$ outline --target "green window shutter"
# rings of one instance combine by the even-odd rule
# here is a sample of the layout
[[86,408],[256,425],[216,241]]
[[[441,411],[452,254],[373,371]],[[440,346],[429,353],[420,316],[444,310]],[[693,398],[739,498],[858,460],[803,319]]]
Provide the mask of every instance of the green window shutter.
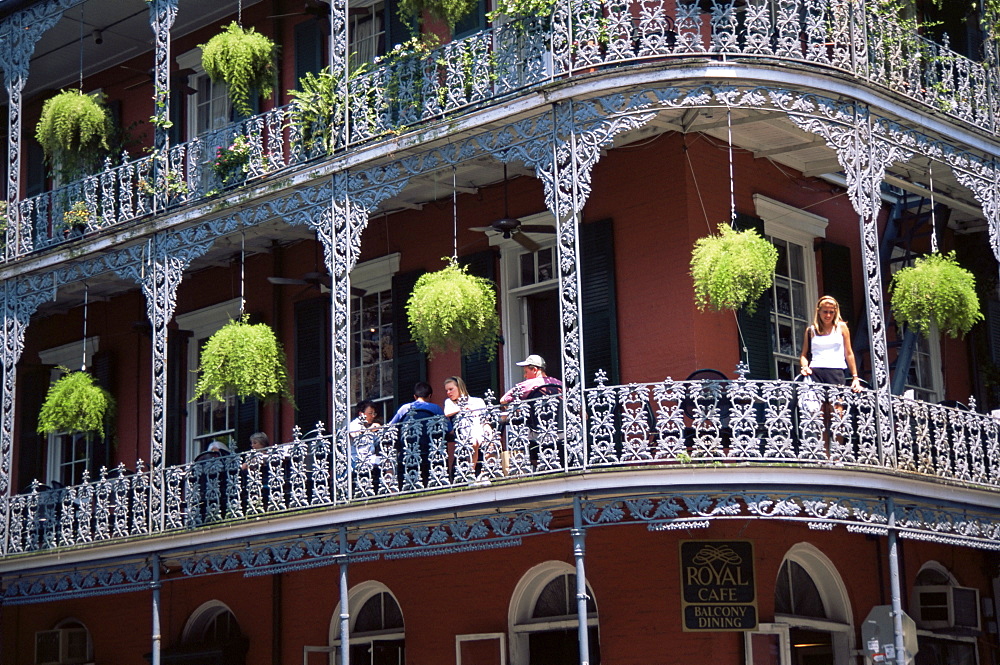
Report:
[[[492,390],[495,396],[499,399],[499,361],[496,355],[492,361],[488,360],[486,351],[482,350],[476,353],[462,356],[462,362],[461,373],[471,396],[482,397],[488,390]],[[470,274],[489,279],[495,282],[496,268],[496,258],[494,252],[489,249],[460,259],[460,263],[469,267]]]
[[12,490],[19,492],[30,490],[28,486],[34,478],[43,483],[46,479],[46,456],[48,437],[37,433],[38,416],[50,383],[52,367],[47,365],[33,365],[18,368],[17,381],[17,406],[20,413],[20,433],[18,455],[18,471],[17,484]]
[[[112,469],[115,461],[111,459],[111,449],[110,444],[115,434],[115,423],[106,419],[105,426],[106,437],[94,439],[93,446],[93,457],[89,461],[90,477],[95,479],[102,465]],[[113,355],[107,351],[99,351],[93,355],[90,370],[98,385],[108,391],[117,399],[113,384]]]
[[[248,397],[239,401],[237,405],[237,418],[235,440],[229,449],[241,451],[250,449],[249,436],[260,429],[260,400],[255,397]],[[276,434],[274,443],[278,443]]]
[[167,345],[167,374],[165,464],[170,466],[184,462],[186,432],[187,396],[186,392],[188,375],[187,356],[190,331],[169,330]]
[[385,5],[385,43],[383,53],[392,49],[395,45],[400,44],[406,41],[412,36],[418,33],[418,28],[414,25],[409,25],[405,22],[401,20],[399,13],[399,4],[398,0],[386,0]]
[[609,386],[620,383],[617,329],[614,252],[612,219],[580,225],[581,260],[580,281],[582,306],[585,386],[593,386],[596,371],[602,369],[606,372]]
[[406,311],[406,304],[418,278],[426,271],[416,270],[392,276],[392,301],[394,328],[394,335],[396,342],[395,354],[393,359],[395,408],[412,400],[413,388],[416,381],[425,381],[427,377],[427,355],[420,351],[410,333]]
[[1000,301],[990,297],[986,302],[985,314],[987,338],[990,359],[994,365],[1000,366]]
[[485,29],[487,8],[486,0],[478,0],[475,7],[471,13],[456,24],[453,31],[453,39],[460,39]]
[[324,67],[323,46],[323,22],[319,20],[307,20],[294,26],[294,50],[295,86],[299,88],[299,80],[308,73],[316,73]]
[[822,295],[829,295],[835,298],[840,305],[841,315],[845,322],[854,330],[856,324],[853,299],[853,285],[850,248],[842,245],[824,241],[821,246],[823,290]]
[[167,132],[171,147],[184,142],[185,135],[183,130],[185,121],[187,96],[185,92],[188,88],[185,77],[179,76],[173,78],[168,103],[168,119],[171,125]]
[[330,364],[327,356],[329,305],[327,298],[320,297],[296,302],[294,308],[295,330],[295,353],[294,362],[295,370],[294,393],[298,409],[295,422],[304,433],[316,427],[317,422],[323,421],[330,430],[332,426],[328,409]]
[[[739,358],[747,362],[750,370],[748,378],[752,379],[767,380],[776,378],[773,356],[772,338],[773,324],[771,320],[772,292],[769,288],[756,303],[756,311],[751,316],[745,308],[738,310],[737,319],[743,343],[748,351],[744,355],[742,346],[739,350]],[[764,237],[764,222],[758,218],[738,213],[735,226],[738,230],[755,229]]]

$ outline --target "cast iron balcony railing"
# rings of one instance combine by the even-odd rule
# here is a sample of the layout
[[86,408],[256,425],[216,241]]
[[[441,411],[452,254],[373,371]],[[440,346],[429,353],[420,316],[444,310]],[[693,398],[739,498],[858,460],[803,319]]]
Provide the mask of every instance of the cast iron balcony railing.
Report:
[[[585,392],[584,441],[567,440],[561,395],[458,415],[454,424],[439,416],[351,435],[342,430],[335,437],[320,428],[283,445],[155,470],[127,471],[124,466],[76,486],[49,489],[35,482],[28,493],[0,498],[9,526],[2,553],[8,556],[189,530],[268,516],[337,508],[358,503],[494,484],[526,482],[555,474],[581,474],[596,468],[688,474],[706,466],[789,463],[789,483],[808,483],[808,468],[835,468],[862,472],[891,472],[926,482],[1000,490],[1000,422],[996,418],[957,408],[892,397],[896,440],[879,443],[874,392],[851,393],[846,387],[775,381],[732,380],[668,381],[607,387],[601,383]],[[163,501],[151,501],[152,487],[163,487]],[[163,483],[151,483],[152,473],[163,473]],[[163,505],[162,515],[151,514],[150,505]]]
[[[854,0],[714,0],[708,13],[699,0],[561,0],[550,17],[534,17],[488,29],[425,53],[398,54],[347,80],[345,97],[326,119],[300,126],[292,122],[292,105],[280,107],[171,148],[166,156],[143,156],[64,187],[24,200],[18,205],[22,229],[34,237],[34,249],[44,249],[81,235],[205,198],[225,188],[372,142],[421,124],[529,91],[549,82],[600,69],[653,61],[667,62],[690,59],[722,61],[738,58],[741,63],[785,61],[821,70],[836,71],[873,88],[896,95],[996,135],[1000,89],[997,67],[977,62],[901,28],[897,22]],[[240,138],[236,168],[222,172],[213,167],[221,149],[229,151]],[[79,202],[86,210],[84,225],[68,230],[65,213]],[[17,258],[16,227],[8,229],[7,259]]]

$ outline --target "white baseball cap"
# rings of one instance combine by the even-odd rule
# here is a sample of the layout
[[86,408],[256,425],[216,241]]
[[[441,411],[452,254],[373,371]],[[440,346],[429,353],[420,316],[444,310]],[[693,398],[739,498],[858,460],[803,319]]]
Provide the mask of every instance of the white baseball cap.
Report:
[[546,365],[544,359],[540,355],[532,354],[527,356],[527,357],[524,361],[515,363],[518,366],[532,366],[544,369]]

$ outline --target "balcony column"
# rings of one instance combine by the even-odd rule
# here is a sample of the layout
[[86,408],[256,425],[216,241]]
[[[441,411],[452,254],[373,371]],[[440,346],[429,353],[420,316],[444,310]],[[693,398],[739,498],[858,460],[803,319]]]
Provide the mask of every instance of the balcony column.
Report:
[[[834,121],[821,118],[789,116],[801,129],[820,135],[834,149],[846,176],[849,199],[859,216],[867,316],[873,384],[876,391],[876,419],[878,451],[870,451],[874,461],[893,468],[897,461],[893,420],[884,308],[877,220],[881,205],[880,190],[887,166],[895,162],[906,162],[913,158],[913,152],[900,147],[885,136],[885,128],[874,119],[865,107],[854,105],[852,113],[845,112]],[[851,126],[844,126],[849,119]]]
[[347,557],[348,545],[346,527],[341,527],[339,531],[340,572],[339,585],[340,607],[340,634],[341,642],[340,665],[350,665],[350,651],[349,647],[350,631],[350,619],[348,573],[348,561]]
[[580,216],[591,191],[591,174],[603,148],[610,146],[617,134],[643,126],[655,117],[655,112],[630,110],[619,115],[608,113],[606,108],[587,102],[570,101],[553,106],[555,134],[543,147],[532,143],[525,147],[502,149],[496,157],[505,162],[517,159],[534,168],[539,179],[545,184],[546,205],[557,221],[557,256],[559,288],[564,394],[563,402],[566,442],[566,464],[570,467],[586,466],[585,437],[583,423],[585,372],[584,361],[582,307],[579,273],[580,266],[579,231]]
[[153,122],[155,130],[154,146],[157,151],[165,154],[169,147],[169,133],[170,55],[170,29],[176,19],[178,0],[150,0],[149,5],[149,15],[150,25],[153,31],[155,49],[154,54],[154,97]]
[[[31,317],[40,303],[51,298],[51,292],[26,294],[21,288],[21,281],[17,278],[10,278],[2,282],[3,313],[2,348],[2,412],[0,416],[0,492],[0,500],[6,501],[6,497],[12,493],[12,454],[14,438],[14,419],[16,400],[16,365],[23,351],[25,335]],[[10,516],[8,509],[0,510],[0,524],[3,534],[1,545],[3,554],[9,553]]]
[[152,579],[151,583],[152,595],[152,640],[151,665],[160,665],[161,661],[161,646],[162,640],[160,614],[161,589],[160,572],[161,563],[159,554],[154,552],[151,563],[152,569]]
[[[335,475],[334,501],[350,498],[350,474],[344,474],[346,479],[343,485],[336,482],[338,469],[347,469],[348,442],[345,429],[350,415],[350,275],[360,255],[361,236],[368,223],[370,213],[384,200],[398,193],[406,183],[406,179],[391,184],[379,183],[377,187],[356,193],[349,190],[353,179],[360,181],[367,177],[341,172],[334,175],[331,205],[312,226],[324,248],[325,267],[332,278],[331,321],[331,373],[333,384],[330,429],[333,436],[334,446],[333,460]],[[337,490],[342,486],[346,495],[338,498]]]
[[22,93],[29,73],[30,61],[37,43],[43,34],[60,20],[66,8],[73,4],[74,0],[54,0],[49,2],[42,2],[11,14],[0,26],[0,44],[5,45],[0,51],[0,70],[3,74],[9,103],[8,123],[7,170],[7,188],[6,199],[9,203],[8,216],[13,223],[8,225],[5,253],[10,256],[17,256],[32,251],[33,245],[31,230],[25,226],[20,214],[20,183],[22,163]]
[[340,129],[334,129],[335,135],[340,134],[340,140],[334,139],[334,145],[345,145],[350,135],[349,127],[351,104],[347,96],[349,92],[348,88],[350,47],[348,39],[348,0],[329,0],[331,7],[330,15],[329,64],[331,74],[337,88],[335,95],[339,99],[346,99],[347,103],[343,104],[343,116],[339,118],[332,118],[332,122]]
[[587,591],[585,568],[585,539],[586,533],[583,527],[580,499],[578,495],[573,498],[573,511],[574,525],[571,531],[572,535],[576,573],[576,590],[578,629],[579,655],[580,665],[589,665],[590,660],[589,645],[588,613],[587,605],[589,598]]
[[143,253],[142,259],[121,267],[116,271],[121,275],[138,283],[146,300],[147,316],[152,326],[152,350],[150,437],[150,498],[148,527],[153,532],[162,531],[165,524],[166,508],[163,503],[164,454],[166,434],[167,354],[167,326],[172,319],[176,303],[176,291],[182,280],[183,274],[192,259],[203,254],[213,239],[210,235],[194,239],[184,235],[166,232],[153,236]]

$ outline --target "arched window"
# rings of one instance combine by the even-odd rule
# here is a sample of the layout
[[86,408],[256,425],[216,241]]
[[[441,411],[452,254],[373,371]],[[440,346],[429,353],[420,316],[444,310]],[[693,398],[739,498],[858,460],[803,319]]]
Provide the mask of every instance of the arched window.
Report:
[[[350,632],[350,662],[354,665],[405,665],[405,633],[403,616],[399,604],[386,586],[377,582],[370,581],[357,586],[349,594]],[[334,613],[331,625],[331,645],[336,647],[334,662],[339,662],[339,651],[341,647],[339,614],[339,604]]]
[[774,589],[775,622],[787,626],[790,649],[790,662],[794,665],[833,665],[848,662],[852,648],[853,635],[850,603],[840,576],[830,560],[815,547],[806,543],[799,543],[788,551],[779,570]]
[[237,620],[230,608],[220,601],[212,600],[203,604],[192,613],[182,631],[180,644],[164,649],[161,660],[166,665],[173,663],[187,663],[196,658],[198,662],[237,665],[244,663],[249,644],[248,638],[244,636]]
[[[552,561],[534,567],[521,579],[513,595],[510,614],[511,661],[513,665],[576,665],[579,661],[578,621],[576,595],[577,580],[574,568],[562,562]],[[587,619],[590,655],[590,664],[600,665],[600,654],[597,607],[592,590],[588,584]]]
[[58,623],[53,630],[36,632],[35,665],[66,665],[89,662],[93,660],[91,642],[89,632],[82,623],[74,619],[67,619]]
[[976,637],[982,627],[979,615],[979,595],[976,589],[961,586],[955,576],[944,566],[936,561],[928,561],[919,569],[909,600],[908,614],[915,620],[918,629],[917,636],[919,649],[915,659],[916,665],[974,665],[978,662]]

